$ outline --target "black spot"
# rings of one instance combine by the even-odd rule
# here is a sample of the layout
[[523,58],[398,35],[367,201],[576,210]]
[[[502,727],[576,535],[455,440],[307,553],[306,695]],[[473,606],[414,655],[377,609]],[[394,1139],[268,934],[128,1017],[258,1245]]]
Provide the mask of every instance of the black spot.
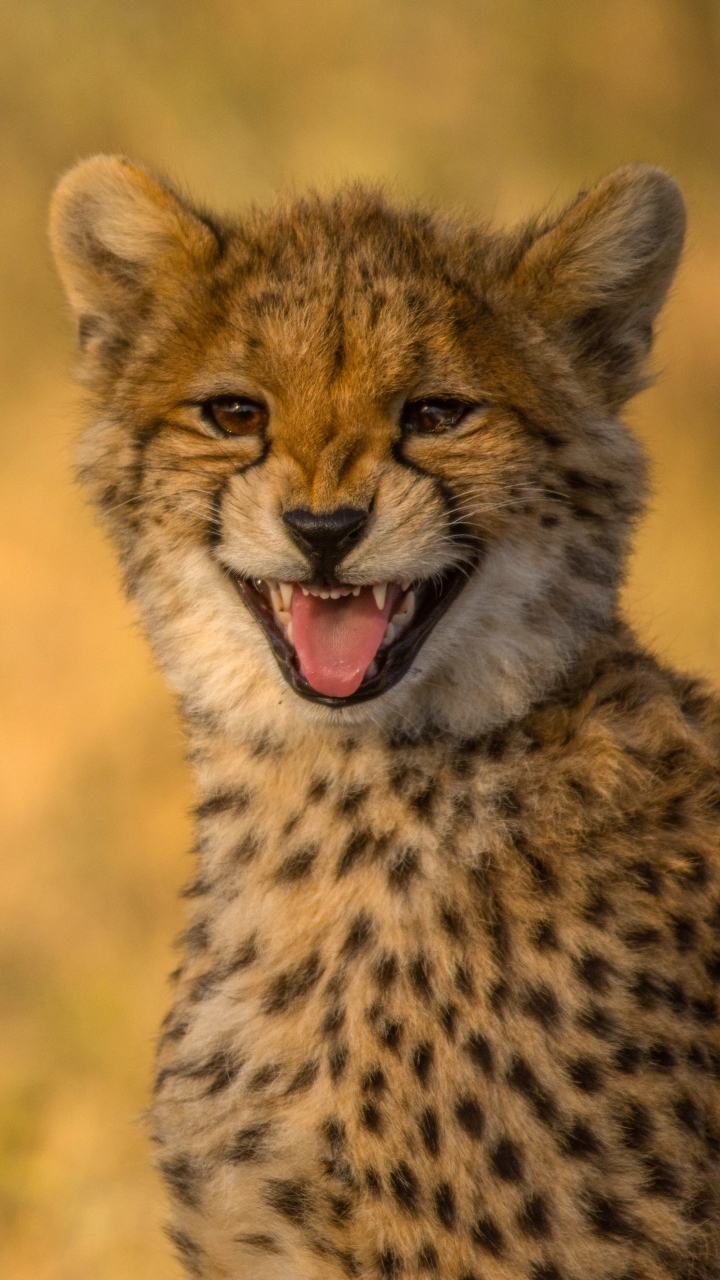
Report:
[[548,896],[556,895],[558,891],[557,877],[554,870],[546,861],[523,840],[521,842],[516,836],[515,843],[529,868],[534,884],[538,891]]
[[617,1049],[614,1060],[618,1070],[625,1074],[634,1074],[642,1064],[644,1057],[643,1049],[638,1045],[630,1042],[626,1042]]
[[427,1085],[429,1074],[433,1063],[434,1051],[432,1044],[425,1042],[416,1046],[412,1052],[412,1064],[413,1070],[423,1086]]
[[385,1047],[394,1052],[398,1053],[403,1033],[403,1025],[401,1021],[388,1019],[381,1023],[377,1031],[378,1038]]
[[530,988],[523,1003],[524,1012],[538,1021],[543,1027],[552,1028],[557,1022],[560,1015],[560,1007],[555,993],[546,984],[541,984],[533,988]]
[[374,926],[372,918],[368,913],[363,911],[358,914],[352,922],[342,948],[342,954],[347,958],[352,958],[362,949],[372,936]]
[[284,972],[274,979],[267,989],[263,1003],[264,1012],[274,1014],[286,1011],[289,1007],[302,1001],[317,983],[322,974],[319,952],[314,952],[296,968]]
[[328,1063],[330,1076],[333,1083],[337,1083],[344,1071],[349,1057],[349,1051],[347,1045],[341,1044],[331,1051],[328,1057]]
[[370,1132],[378,1134],[382,1132],[382,1114],[377,1105],[373,1102],[365,1102],[360,1109],[360,1121],[363,1127]]
[[682,952],[692,949],[696,944],[696,927],[694,922],[690,919],[682,917],[671,918],[671,925],[674,935],[677,949]]
[[352,1218],[353,1207],[351,1201],[346,1197],[342,1196],[330,1195],[327,1200],[332,1211],[334,1225],[338,1226],[342,1226]]
[[587,1124],[576,1119],[570,1129],[562,1135],[560,1142],[562,1150],[571,1157],[580,1158],[586,1158],[598,1154],[601,1148],[597,1138]]
[[307,846],[294,852],[279,865],[276,876],[278,883],[294,883],[308,877],[318,856],[319,850],[317,846]]
[[421,1114],[419,1121],[419,1129],[423,1143],[427,1151],[433,1156],[438,1156],[440,1144],[439,1127],[436,1111],[431,1108],[426,1108]]
[[412,879],[419,874],[419,855],[417,849],[407,847],[398,853],[388,867],[388,885],[395,891],[402,891],[407,889]]
[[504,1247],[504,1240],[501,1230],[488,1214],[479,1218],[471,1229],[471,1237],[473,1242],[496,1258],[502,1254]]
[[230,976],[255,963],[258,957],[258,950],[254,937],[250,937],[238,947],[227,966],[227,972]]
[[704,959],[703,963],[708,976],[712,982],[716,983],[720,982],[720,951],[717,950],[708,957]]
[[474,995],[474,988],[471,974],[467,967],[462,963],[458,962],[455,967],[455,973],[454,977],[455,985],[459,992],[464,996],[469,999]]
[[575,967],[581,981],[594,990],[601,993],[607,991],[609,984],[609,979],[613,971],[612,965],[600,955],[596,953],[587,953],[576,961]]
[[459,940],[466,936],[466,926],[462,916],[457,907],[444,903],[439,912],[439,917],[441,925],[448,935]]
[[718,1018],[718,1009],[717,1002],[714,996],[704,998],[696,998],[691,1000],[690,1005],[692,1014],[696,1020],[706,1024],[713,1024],[717,1022]]
[[185,1268],[191,1275],[199,1277],[202,1275],[202,1260],[205,1256],[202,1248],[184,1232],[174,1227],[168,1227],[167,1232],[168,1237],[175,1246]]
[[421,1248],[418,1255],[418,1269],[435,1272],[439,1271],[439,1259],[437,1251],[431,1243],[426,1243]]
[[232,811],[237,814],[242,813],[247,807],[251,799],[251,793],[242,787],[235,790],[215,793],[201,802],[195,809],[195,816],[200,820],[223,812]]
[[261,1091],[276,1080],[280,1072],[280,1067],[276,1064],[266,1064],[255,1072],[248,1081],[247,1087],[250,1092],[257,1092]]
[[238,1243],[245,1244],[261,1252],[265,1252],[271,1254],[281,1254],[283,1251],[278,1241],[270,1235],[262,1233],[252,1233],[250,1234],[243,1234],[236,1237]]
[[415,1175],[406,1162],[401,1162],[396,1168],[390,1171],[389,1179],[392,1192],[397,1202],[404,1211],[413,1215],[417,1212],[418,1182]]
[[260,852],[262,847],[260,842],[255,835],[246,835],[241,841],[232,848],[228,856],[228,861],[235,867],[245,866],[253,860]]
[[500,980],[491,987],[488,996],[490,1004],[495,1013],[501,1014],[510,999],[511,993],[510,985],[504,980]]
[[321,1026],[321,1033],[326,1036],[332,1036],[337,1034],[342,1028],[345,1022],[346,1012],[343,1006],[339,1005],[333,1005],[328,1011],[323,1019]]
[[428,1000],[432,993],[432,989],[430,979],[431,968],[429,960],[425,954],[421,953],[410,963],[409,972],[411,982],[423,999]]
[[603,1085],[603,1073],[598,1063],[591,1059],[585,1057],[569,1062],[567,1068],[567,1073],[574,1086],[585,1093],[596,1093]]
[[456,1214],[454,1193],[450,1185],[446,1182],[438,1185],[434,1195],[436,1214],[442,1226],[449,1230],[453,1228]]
[[455,1021],[457,1014],[457,1008],[454,1004],[450,1003],[439,1008],[439,1017],[440,1023],[447,1036],[451,1039],[454,1037],[455,1029]]
[[652,1135],[653,1125],[649,1112],[643,1105],[635,1101],[630,1101],[627,1106],[626,1110],[619,1120],[623,1144],[631,1150],[641,1150],[646,1147]]
[[522,1155],[520,1147],[508,1138],[500,1139],[490,1156],[491,1165],[497,1175],[505,1181],[512,1182],[520,1181],[523,1175],[522,1164]]
[[578,1014],[577,1021],[578,1025],[601,1040],[612,1040],[616,1033],[616,1024],[607,1010],[600,1006],[593,1004]]
[[192,952],[202,951],[207,949],[209,945],[209,927],[207,921],[202,920],[197,922],[185,930],[182,936],[182,941],[187,951]]
[[484,1127],[484,1113],[477,1100],[473,1097],[468,1095],[458,1100],[455,1107],[455,1116],[461,1128],[473,1138],[477,1140],[481,1138]]
[[605,928],[609,917],[613,915],[615,910],[607,895],[601,889],[595,889],[591,893],[583,909],[583,916],[588,922],[600,929]]
[[652,896],[658,896],[662,889],[662,877],[657,868],[651,863],[645,860],[641,860],[631,863],[629,868],[640,888]]
[[647,1172],[644,1189],[649,1195],[670,1199],[677,1199],[680,1195],[680,1186],[676,1171],[668,1162],[656,1156],[649,1156],[644,1159],[643,1163]]
[[398,965],[396,956],[391,953],[385,953],[378,961],[375,967],[374,973],[379,986],[384,990],[390,987],[397,977],[398,971]]
[[436,791],[436,786],[433,782],[429,783],[409,798],[409,805],[422,820],[430,821],[432,814],[432,809]]
[[625,932],[623,938],[626,945],[632,950],[642,950],[662,942],[662,936],[661,931],[653,927],[637,926]]
[[227,1149],[226,1158],[230,1163],[242,1163],[255,1161],[265,1158],[267,1154],[267,1139],[270,1128],[269,1121],[261,1124],[248,1127],[238,1131]]
[[626,1206],[617,1198],[605,1196],[595,1192],[589,1192],[585,1198],[584,1211],[592,1227],[597,1234],[604,1237],[619,1239],[633,1237],[638,1234],[627,1216]]
[[662,989],[652,975],[646,972],[639,972],[634,975],[630,988],[630,992],[639,1006],[644,1009],[651,1010],[655,1008],[659,999],[661,999],[663,994]]
[[307,802],[311,804],[320,801],[328,792],[330,784],[328,779],[321,778],[313,781],[308,789],[307,798]]
[[530,941],[539,951],[553,950],[557,950],[559,945],[556,932],[553,925],[550,921],[545,920],[536,922],[530,933]]
[[533,1263],[530,1274],[531,1280],[563,1280],[562,1274],[554,1263]]
[[492,1078],[494,1074],[494,1063],[492,1049],[486,1038],[480,1032],[472,1032],[469,1036],[463,1047],[473,1063],[482,1070],[488,1078]]
[[678,1120],[683,1126],[683,1127],[696,1134],[700,1133],[700,1119],[696,1102],[689,1095],[685,1094],[677,1098],[673,1104],[673,1109]]
[[376,1065],[370,1068],[365,1074],[361,1083],[361,1088],[364,1093],[373,1093],[380,1097],[387,1087],[387,1082],[384,1073],[380,1067]]
[[404,1265],[402,1258],[393,1249],[389,1248],[379,1255],[377,1264],[379,1275],[385,1280],[392,1280],[402,1273]]
[[536,1194],[526,1200],[517,1215],[517,1221],[522,1233],[538,1238],[544,1238],[551,1234],[550,1216],[546,1200],[542,1195]]
[[350,871],[359,860],[372,840],[371,832],[366,831],[359,831],[353,833],[349,838],[337,865],[336,878],[341,878]]
[[267,1204],[296,1225],[305,1225],[311,1213],[311,1199],[307,1183],[301,1181],[272,1179],[265,1184],[265,1196]]
[[369,1166],[365,1169],[364,1178],[365,1184],[370,1194],[377,1199],[382,1193],[382,1183],[378,1172],[373,1166]]
[[339,800],[337,806],[338,811],[341,815],[348,816],[354,813],[369,793],[370,789],[369,785],[355,784],[349,787],[342,795]]
[[669,1045],[659,1042],[655,1042],[647,1048],[647,1058],[648,1066],[655,1070],[662,1071],[670,1071],[676,1064],[676,1059],[675,1054]]
[[540,1083],[530,1067],[522,1058],[516,1057],[507,1076],[507,1080],[511,1087],[523,1095],[531,1106],[535,1114],[540,1121],[548,1125],[554,1125],[557,1114],[556,1104],[550,1094]]
[[200,1193],[198,1185],[200,1178],[200,1170],[190,1156],[180,1155],[169,1160],[161,1162],[159,1167],[171,1193],[180,1203],[192,1208],[199,1207]]
[[319,1070],[319,1062],[316,1060],[309,1060],[300,1067],[286,1088],[286,1096],[303,1092],[310,1088],[316,1080]]

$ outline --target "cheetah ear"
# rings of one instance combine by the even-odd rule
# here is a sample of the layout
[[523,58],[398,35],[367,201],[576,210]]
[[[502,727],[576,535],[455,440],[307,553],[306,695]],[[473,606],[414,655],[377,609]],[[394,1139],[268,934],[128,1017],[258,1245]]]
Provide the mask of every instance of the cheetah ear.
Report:
[[171,191],[144,169],[119,156],[96,156],[74,167],[62,179],[54,192],[50,214],[50,238],[58,270],[79,326],[79,340],[87,370],[92,375],[93,365],[107,369],[117,364],[151,299],[177,287],[177,275],[210,263],[218,252],[218,240],[211,229]]
[[611,409],[616,409],[644,385],[643,366],[653,341],[653,324],[667,294],[680,257],[686,222],[683,198],[675,181],[656,167],[631,164],[614,172],[575,202],[556,222],[540,229],[514,271],[511,284],[528,298],[544,326],[568,349],[580,373],[595,387]]

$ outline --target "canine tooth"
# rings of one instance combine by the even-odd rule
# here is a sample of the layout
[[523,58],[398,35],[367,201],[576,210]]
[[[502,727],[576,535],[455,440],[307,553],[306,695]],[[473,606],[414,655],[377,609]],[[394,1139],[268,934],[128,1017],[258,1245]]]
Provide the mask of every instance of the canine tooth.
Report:
[[411,585],[412,579],[403,579],[400,584],[403,592],[407,591]]
[[378,610],[383,610],[385,604],[387,589],[387,582],[379,584],[374,584],[372,590]]
[[382,648],[389,646],[395,639],[399,629],[392,625],[394,624],[389,623],[384,634],[379,647]]
[[278,614],[283,610],[283,599],[276,585],[269,583],[271,602],[275,613]]
[[365,678],[372,678],[378,674],[379,668],[377,663],[373,658],[373,660],[368,667],[365,673]]
[[289,615],[289,620],[285,625],[285,629],[286,637],[289,643],[293,645],[293,626],[292,619]]
[[403,605],[403,610],[409,617],[410,620],[414,615],[416,604],[416,596],[414,591],[409,591]]
[[291,614],[287,611],[283,609],[279,609],[276,614],[278,622],[284,627],[287,627],[291,622]]
[[283,605],[286,610],[289,610],[292,602],[293,588],[292,584],[284,582],[279,582],[279,589],[282,599]]

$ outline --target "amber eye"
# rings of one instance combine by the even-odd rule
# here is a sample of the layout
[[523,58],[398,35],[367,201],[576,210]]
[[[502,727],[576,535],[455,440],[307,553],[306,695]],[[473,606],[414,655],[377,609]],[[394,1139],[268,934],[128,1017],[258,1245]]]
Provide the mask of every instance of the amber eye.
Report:
[[440,434],[458,426],[473,406],[462,401],[446,398],[409,401],[404,406],[401,421],[402,428],[406,433],[419,434]]
[[228,395],[215,398],[204,403],[203,409],[209,419],[226,434],[236,436],[248,436],[260,433],[268,422],[268,411],[264,405],[243,397]]

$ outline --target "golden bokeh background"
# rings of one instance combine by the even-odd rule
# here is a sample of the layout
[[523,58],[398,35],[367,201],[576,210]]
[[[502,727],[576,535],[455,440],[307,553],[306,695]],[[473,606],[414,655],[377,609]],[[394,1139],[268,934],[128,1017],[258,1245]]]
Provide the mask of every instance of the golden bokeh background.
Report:
[[8,1280],[169,1280],[179,1274],[161,1230],[164,1209],[142,1125],[155,1030],[164,1009],[172,939],[181,922],[176,890],[189,874],[191,792],[173,708],[117,584],[111,554],[71,479],[81,397],[71,383],[72,335],[45,242],[48,192],[66,166],[95,151],[122,151],[166,172],[208,203],[223,208],[270,199],[278,188],[326,187],[357,174],[384,182],[392,193],[468,209],[501,223],[567,197],[629,159],[658,163],[678,176],[688,199],[691,234],[681,273],[664,316],[656,357],[659,380],[629,411],[654,460],[655,494],[625,592],[629,614],[656,651],[682,666],[720,679],[720,6],[715,0],[211,0],[0,0],[0,282],[0,561],[4,578],[0,645],[4,794],[0,906],[0,1275]]

